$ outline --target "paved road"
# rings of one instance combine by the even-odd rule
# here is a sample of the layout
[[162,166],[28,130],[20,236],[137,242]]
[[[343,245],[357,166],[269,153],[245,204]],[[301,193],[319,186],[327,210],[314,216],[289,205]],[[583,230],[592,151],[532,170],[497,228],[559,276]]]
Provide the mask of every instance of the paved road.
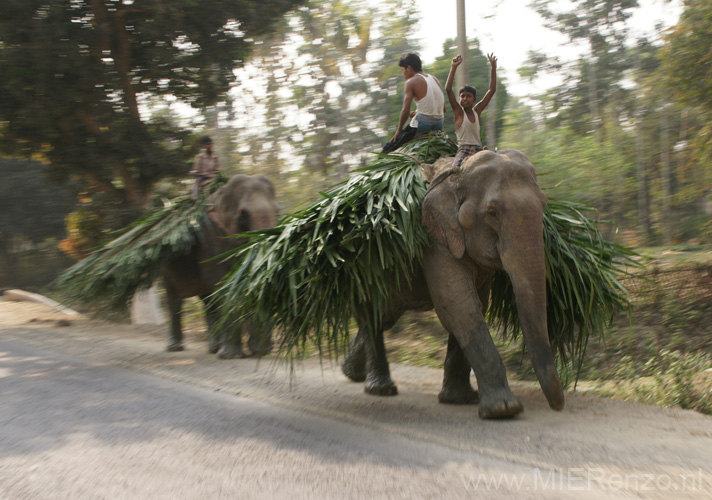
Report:
[[565,412],[551,412],[537,388],[521,384],[512,385],[525,404],[525,413],[514,421],[494,422],[478,420],[475,408],[439,406],[436,399],[441,373],[435,370],[393,365],[393,373],[402,394],[394,398],[374,398],[363,393],[360,385],[347,382],[332,365],[311,360],[297,365],[293,373],[286,366],[252,360],[220,361],[204,352],[204,345],[194,340],[183,353],[163,353],[164,330],[78,321],[62,328],[49,319],[19,325],[11,321],[13,305],[0,305],[0,499],[87,498],[557,498],[573,496],[577,498],[709,498],[712,487],[712,419],[692,412],[601,400],[579,393],[568,395]]

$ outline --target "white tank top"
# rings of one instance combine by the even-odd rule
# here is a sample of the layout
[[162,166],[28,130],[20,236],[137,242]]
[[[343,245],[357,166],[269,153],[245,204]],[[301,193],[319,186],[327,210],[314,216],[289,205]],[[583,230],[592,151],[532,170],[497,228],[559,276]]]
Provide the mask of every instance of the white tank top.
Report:
[[420,73],[416,73],[426,81],[427,85],[427,91],[425,96],[419,100],[415,100],[416,104],[416,113],[424,115],[427,117],[436,119],[444,117],[444,95],[437,82],[433,76]]
[[462,123],[456,131],[457,141],[459,146],[466,145],[476,145],[481,146],[480,135],[480,127],[479,118],[476,112],[473,112],[476,120],[472,123],[463,109],[464,114]]

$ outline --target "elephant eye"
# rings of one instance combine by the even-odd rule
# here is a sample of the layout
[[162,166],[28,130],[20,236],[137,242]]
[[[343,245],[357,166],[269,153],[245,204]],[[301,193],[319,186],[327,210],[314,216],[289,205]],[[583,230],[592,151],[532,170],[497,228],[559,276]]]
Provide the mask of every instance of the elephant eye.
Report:
[[496,217],[497,215],[497,213],[494,207],[488,207],[487,212],[487,214],[493,217]]

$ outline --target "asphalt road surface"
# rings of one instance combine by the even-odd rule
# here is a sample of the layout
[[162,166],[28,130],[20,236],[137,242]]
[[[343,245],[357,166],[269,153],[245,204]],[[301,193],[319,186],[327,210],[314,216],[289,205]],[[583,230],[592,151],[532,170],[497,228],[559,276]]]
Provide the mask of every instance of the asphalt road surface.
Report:
[[361,384],[350,383],[329,361],[308,360],[292,367],[269,360],[219,360],[205,352],[205,343],[191,339],[182,353],[164,353],[165,327],[134,327],[64,318],[42,305],[0,301],[0,499],[239,498],[339,498],[712,498],[712,418],[694,412],[599,399],[580,392],[568,393],[564,412],[551,412],[537,387],[521,383],[511,384],[526,410],[517,420],[483,421],[477,418],[476,407],[451,407],[437,404],[441,371],[393,364],[392,372],[401,394],[387,399],[365,395]]

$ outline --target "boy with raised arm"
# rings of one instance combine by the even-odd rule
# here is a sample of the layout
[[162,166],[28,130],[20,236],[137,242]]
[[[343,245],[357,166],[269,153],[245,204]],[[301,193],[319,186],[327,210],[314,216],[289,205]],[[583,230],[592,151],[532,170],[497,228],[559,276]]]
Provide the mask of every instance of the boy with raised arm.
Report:
[[458,146],[458,150],[452,163],[452,167],[458,167],[464,159],[484,149],[480,139],[480,116],[496,91],[496,76],[497,58],[492,54],[487,55],[491,68],[489,88],[482,100],[475,105],[476,95],[476,88],[466,84],[459,92],[459,103],[453,92],[452,87],[456,70],[462,62],[462,56],[459,55],[452,59],[451,67],[445,87],[448,98],[454,114],[454,122]]

